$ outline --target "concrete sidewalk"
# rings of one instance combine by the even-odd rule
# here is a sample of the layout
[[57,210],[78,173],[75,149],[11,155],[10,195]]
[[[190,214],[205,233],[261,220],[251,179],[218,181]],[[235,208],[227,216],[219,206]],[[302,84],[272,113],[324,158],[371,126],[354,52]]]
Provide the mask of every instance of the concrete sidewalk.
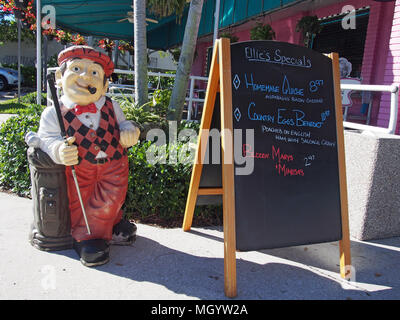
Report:
[[[32,247],[28,241],[29,228],[32,217],[31,200],[0,192],[0,299],[225,299],[224,286],[223,235],[220,228],[193,228],[191,232],[186,233],[179,229],[163,229],[145,225],[138,225],[138,238],[134,245],[129,247],[111,247],[111,263],[95,268],[87,268],[81,265],[75,252],[71,250],[50,253],[40,251]],[[238,299],[400,299],[400,237],[382,240],[369,242],[351,241],[353,264],[356,271],[356,282],[343,281],[338,274],[339,255],[338,242],[253,252],[237,252],[237,271]]]

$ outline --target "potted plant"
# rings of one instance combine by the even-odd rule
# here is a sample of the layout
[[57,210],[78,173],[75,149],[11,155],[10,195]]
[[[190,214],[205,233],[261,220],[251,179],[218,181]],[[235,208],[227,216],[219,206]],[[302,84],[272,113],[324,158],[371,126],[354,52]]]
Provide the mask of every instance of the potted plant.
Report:
[[110,58],[111,58],[112,54],[112,52],[115,46],[115,42],[114,41],[107,38],[106,38],[99,40],[98,45],[98,46],[106,51]]
[[319,20],[317,16],[303,16],[298,22],[296,26],[296,32],[301,32],[303,36],[304,45],[309,48],[312,37],[317,34],[320,33],[323,27],[321,25]]
[[121,40],[119,45],[118,48],[122,53],[128,52],[132,55],[134,55],[134,47],[132,43],[130,42],[123,41]]
[[72,43],[75,45],[87,45],[86,39],[81,35],[79,34],[77,34],[72,36]]
[[72,35],[68,32],[66,32],[62,30],[57,30],[57,34],[56,38],[61,44],[66,45],[71,42],[72,42]]
[[232,34],[228,31],[220,33],[220,38],[228,38],[230,39],[230,43],[234,43],[238,41],[239,39],[238,37]]
[[42,34],[46,36],[49,41],[52,41],[57,35],[57,31],[54,29],[50,28],[48,29],[44,29],[42,32]]
[[255,27],[253,27],[250,31],[250,39],[253,40],[274,40],[276,35],[275,34],[274,30],[272,29],[271,25],[267,24],[263,25],[262,23],[258,22],[257,22]]

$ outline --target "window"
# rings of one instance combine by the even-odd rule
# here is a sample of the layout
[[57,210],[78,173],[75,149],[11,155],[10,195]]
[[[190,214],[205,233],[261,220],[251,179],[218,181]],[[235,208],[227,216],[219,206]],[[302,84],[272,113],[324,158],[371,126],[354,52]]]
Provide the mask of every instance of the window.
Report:
[[311,47],[318,52],[325,53],[338,52],[340,57],[346,58],[352,65],[352,70],[350,77],[360,78],[361,74],[362,63],[366,36],[369,18],[369,8],[364,8],[356,11],[356,29],[344,29],[342,26],[342,20],[345,14],[320,19],[323,27],[322,31],[314,37]]

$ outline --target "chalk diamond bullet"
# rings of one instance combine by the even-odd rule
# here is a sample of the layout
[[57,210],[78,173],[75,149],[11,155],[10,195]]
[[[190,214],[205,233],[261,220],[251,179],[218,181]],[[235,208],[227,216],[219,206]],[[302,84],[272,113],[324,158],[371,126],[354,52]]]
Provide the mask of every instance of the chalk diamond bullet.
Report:
[[241,118],[241,113],[239,109],[237,107],[234,112],[235,119],[239,122],[240,118]]
[[238,75],[236,74],[233,81],[233,84],[236,90],[239,88],[240,84],[240,80]]

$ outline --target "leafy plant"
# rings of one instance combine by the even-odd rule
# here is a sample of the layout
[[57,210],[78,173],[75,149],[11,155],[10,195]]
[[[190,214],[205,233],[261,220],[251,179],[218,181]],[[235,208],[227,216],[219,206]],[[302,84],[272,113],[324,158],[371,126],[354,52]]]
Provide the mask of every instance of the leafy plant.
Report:
[[[37,92],[31,92],[21,97],[20,100],[22,103],[29,104],[36,104],[36,102]],[[45,93],[41,93],[41,103],[42,105],[46,105],[47,101],[46,102],[47,96],[47,94]],[[29,107],[28,110],[30,110]]]
[[[149,76],[149,81],[152,87],[152,88],[161,89],[172,89],[174,84],[174,77],[163,77],[153,76]],[[173,71],[168,71],[165,73],[170,74],[174,74],[177,72]]]
[[[36,67],[32,66],[27,66],[21,65],[21,73],[24,79],[24,81],[23,85],[29,87],[35,87],[36,85]],[[8,68],[10,68],[15,70],[19,69],[18,68],[17,62],[13,64],[4,64],[1,66]]]
[[40,115],[43,110],[43,107],[38,105],[31,105],[28,109],[22,112],[17,116],[10,118],[0,126],[0,185],[4,188],[21,195],[27,196],[29,194],[30,182],[30,173],[28,165],[26,152],[28,148],[24,140],[25,134],[29,131],[37,131],[40,119]]
[[[10,113],[12,114],[19,113],[24,110],[29,108],[30,105],[36,103],[36,92],[32,92],[20,97],[20,103],[18,103],[18,98],[15,98],[7,100],[0,102],[0,113]],[[46,105],[46,93],[41,93],[42,97],[41,101],[42,105]]]
[[[178,142],[157,147],[151,141],[139,141],[138,144],[129,149],[128,154],[130,168],[128,190],[124,208],[127,217],[137,219],[145,223],[155,223],[165,227],[177,226],[182,223],[188,189],[190,181],[194,151],[187,142]],[[25,111],[3,123],[0,127],[0,183],[1,187],[23,196],[28,196],[31,184],[29,168],[26,154],[27,146],[24,140],[25,134],[29,131],[38,131],[40,116],[43,110],[43,106],[31,104]],[[221,224],[221,207],[215,206],[203,206],[195,209],[196,218],[194,222],[199,225]],[[147,153],[151,150],[158,150],[162,153],[165,149],[164,161],[154,162],[148,161]],[[198,124],[194,122],[188,122],[182,121],[179,126],[178,131],[190,128],[198,131]],[[186,157],[188,161],[169,161],[173,152],[179,155]]]
[[304,44],[307,48],[309,45],[313,35],[320,33],[322,30],[323,26],[321,26],[320,22],[317,16],[303,16],[298,22],[296,26],[296,32],[301,32],[303,37]]
[[[189,156],[190,161],[185,162],[169,163],[172,152],[180,153],[185,152],[188,144],[180,142],[157,147],[149,141],[139,143],[130,149],[128,154],[130,171],[128,192],[125,204],[125,213],[128,218],[133,218],[145,223],[155,223],[162,226],[171,227],[176,227],[182,224],[186,203],[187,194],[190,182],[193,158]],[[203,225],[221,224],[222,220],[222,210],[221,206],[202,206],[196,208],[195,213],[196,217],[194,221],[196,224]],[[153,164],[147,160],[147,153],[152,147],[158,148],[160,152],[165,152],[165,157],[160,158],[166,161],[161,161]],[[188,123],[183,122],[182,127],[186,126]],[[194,156],[194,150],[192,149],[192,156]]]
[[134,121],[140,125],[146,123],[154,123],[152,122],[162,123],[163,119],[158,114],[154,112],[153,103],[152,101],[140,106],[136,104],[133,98],[129,96],[124,96],[118,99],[121,107],[125,115],[127,120],[131,120]]
[[131,173],[129,179],[129,191],[126,201],[126,212],[136,213],[139,218],[144,218],[155,214],[160,219],[169,219],[176,218],[176,214],[183,214],[184,210],[191,172],[191,163],[178,163],[170,164],[169,161],[170,152],[174,147],[178,153],[184,144],[178,144],[171,147],[167,145],[162,150],[166,151],[165,163],[160,163],[152,164],[147,160],[146,151],[151,147],[151,142],[148,141],[139,143],[132,148],[129,153],[129,164],[131,169]]
[[234,35],[229,32],[224,32],[220,33],[220,38],[226,38],[230,39],[230,43],[234,43],[238,41],[239,39],[238,37]]
[[153,109],[156,114],[163,118],[165,118],[168,110],[168,107],[170,100],[172,92],[171,90],[155,90],[153,94]]
[[271,26],[271,25],[268,24],[264,25],[263,24],[258,22],[255,27],[253,27],[250,31],[250,39],[253,40],[274,40],[276,36],[274,31]]
[[180,56],[181,52],[181,47],[176,47],[178,48],[169,49],[169,51],[171,54],[175,62],[178,63],[179,61]]

